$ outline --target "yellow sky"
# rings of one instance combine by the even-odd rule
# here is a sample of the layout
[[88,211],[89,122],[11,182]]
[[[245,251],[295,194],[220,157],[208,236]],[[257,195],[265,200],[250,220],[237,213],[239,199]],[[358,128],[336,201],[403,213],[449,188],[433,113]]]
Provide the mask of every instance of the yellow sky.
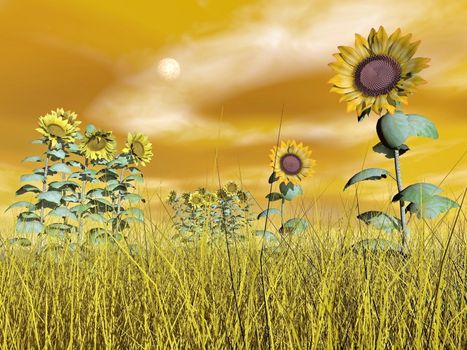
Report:
[[[422,42],[416,56],[431,57],[431,66],[421,74],[429,83],[419,88],[404,111],[425,115],[437,124],[440,140],[413,139],[408,141],[412,149],[403,159],[403,177],[406,184],[424,181],[439,183],[467,149],[467,121],[465,117],[467,58],[466,1],[403,0],[384,1],[366,0],[353,1],[305,0],[223,1],[208,0],[188,1],[132,1],[51,0],[33,1],[0,0],[0,36],[3,47],[0,57],[0,126],[3,133],[0,150],[0,207],[15,200],[13,191],[20,186],[18,177],[29,170],[20,160],[37,151],[37,146],[31,145],[38,116],[58,107],[76,111],[83,122],[114,130],[122,144],[127,131],[142,131],[148,134],[154,146],[155,158],[145,171],[150,192],[159,188],[164,195],[171,189],[189,190],[204,185],[215,186],[214,155],[218,147],[222,180],[239,180],[239,168],[244,185],[260,198],[268,191],[266,179],[270,173],[268,155],[275,142],[281,110],[284,105],[283,139],[295,139],[309,145],[317,162],[316,174],[303,185],[308,197],[325,191],[322,199],[324,204],[339,206],[342,187],[350,176],[360,169],[368,150],[365,166],[393,168],[391,161],[371,152],[371,146],[378,142],[375,131],[376,115],[358,124],[354,114],[346,112],[345,105],[338,103],[338,96],[329,92],[328,80],[333,74],[328,65],[338,45],[353,45],[353,33],[367,34],[370,28],[384,25],[390,33],[398,27]],[[458,195],[466,185],[467,163],[465,157],[443,183],[444,192],[451,197]],[[360,186],[361,195],[367,202],[376,201],[383,207],[396,188],[394,184],[372,184]],[[158,75],[157,64],[163,57],[173,57],[180,63],[181,73],[178,79],[167,82]],[[350,198],[354,193],[343,193]]]

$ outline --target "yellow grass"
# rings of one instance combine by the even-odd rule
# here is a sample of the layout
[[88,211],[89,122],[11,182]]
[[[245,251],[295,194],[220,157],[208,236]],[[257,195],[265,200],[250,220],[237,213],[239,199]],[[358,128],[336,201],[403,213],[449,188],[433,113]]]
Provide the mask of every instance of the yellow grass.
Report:
[[[182,243],[169,238],[175,233],[171,227],[162,223],[148,223],[138,239],[142,250],[139,256],[131,256],[124,242],[115,249],[92,249],[80,254],[67,252],[49,256],[35,257],[34,247],[27,248],[2,246],[0,272],[0,343],[2,349],[230,349],[263,349],[269,347],[279,349],[463,349],[466,344],[466,280],[465,217],[462,213],[453,232],[443,265],[442,260],[454,220],[443,219],[436,224],[412,226],[411,255],[405,258],[397,255],[354,254],[347,248],[360,239],[377,233],[338,223],[311,227],[309,231],[299,237],[289,238],[278,246],[267,244],[264,254],[265,298],[263,293],[259,262],[261,243],[254,237],[245,241],[230,244],[232,285],[226,244],[222,239],[211,245],[204,239],[197,243]],[[265,299],[268,307],[269,330],[265,320]]]

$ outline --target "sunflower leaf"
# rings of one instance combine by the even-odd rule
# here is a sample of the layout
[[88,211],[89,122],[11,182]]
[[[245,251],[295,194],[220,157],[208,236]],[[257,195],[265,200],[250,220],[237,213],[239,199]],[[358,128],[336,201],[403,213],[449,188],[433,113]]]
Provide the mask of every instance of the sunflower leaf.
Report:
[[135,217],[140,219],[144,219],[144,213],[141,209],[133,207],[131,208],[129,208],[122,212],[121,215],[126,215],[130,217]]
[[55,191],[50,191],[46,192],[43,192],[38,195],[38,198],[46,201],[60,205],[60,203],[62,196],[61,192]]
[[268,241],[278,241],[278,239],[272,232],[268,231],[260,230],[256,230],[255,232],[256,236],[263,238]]
[[[394,150],[385,146],[380,142],[373,147],[373,151],[377,153],[384,154],[386,158],[391,159],[395,158]],[[399,155],[403,155],[405,153],[410,150],[408,146],[404,144],[402,144],[399,148]]]
[[85,218],[92,221],[101,223],[105,223],[106,220],[103,215],[96,213],[94,214],[89,214],[85,216]]
[[268,183],[271,184],[279,180],[279,176],[278,178],[275,171],[273,171],[270,176],[268,180]]
[[57,207],[48,214],[51,216],[66,218],[64,217],[69,218],[73,220],[77,220],[77,219],[76,215],[67,208],[65,207]]
[[377,229],[382,230],[388,233],[392,233],[394,229],[395,230],[400,230],[401,226],[400,220],[392,216],[380,211],[367,211],[357,216],[358,219],[363,221],[366,225],[371,225]]
[[281,233],[294,234],[298,234],[302,233],[306,231],[308,227],[308,223],[305,219],[301,218],[293,218],[288,220],[287,220],[280,229],[279,232]]
[[126,193],[123,198],[131,203],[136,203],[140,201],[142,201],[142,197],[140,195],[131,193]]
[[43,160],[44,159],[38,156],[29,156],[25,158],[20,162],[42,162]]
[[16,237],[8,240],[8,244],[11,245],[16,245],[24,247],[27,247],[32,245],[31,241],[29,239],[21,237]]
[[65,151],[64,151],[61,149],[54,149],[49,151],[48,150],[47,154],[53,161],[65,159],[66,155]]
[[273,192],[268,194],[267,194],[265,198],[266,198],[270,201],[274,201],[281,200],[283,199],[283,195],[281,193]]
[[142,176],[134,175],[129,175],[131,176],[127,176],[124,180],[127,182],[135,181],[138,182],[143,182],[144,180]]
[[84,165],[77,161],[73,160],[70,160],[65,163],[69,166],[70,166],[82,169],[86,168],[84,166]]
[[401,200],[418,204],[428,201],[435,195],[443,191],[441,189],[433,184],[425,183],[417,183],[407,187],[403,190],[395,195],[392,200],[394,202]]
[[43,231],[44,225],[38,221],[23,221],[18,219],[16,226],[16,232],[21,233],[40,233]]
[[365,117],[366,117],[370,114],[371,110],[371,107],[366,109],[357,117],[358,121],[359,122],[363,121]]
[[81,186],[77,183],[73,181],[54,181],[49,184],[49,188],[51,188],[62,191],[62,190],[66,190],[77,191],[75,190]]
[[296,184],[294,184],[290,182],[286,184],[283,181],[279,186],[280,191],[283,196],[284,199],[290,201],[296,197],[303,194],[303,191],[300,185]]
[[42,175],[36,174],[25,174],[20,177],[20,182],[41,182],[45,179],[44,178]]
[[34,204],[31,203],[26,201],[19,201],[10,205],[5,211],[5,212],[14,208],[26,208],[31,211],[34,210],[35,207]]
[[348,181],[344,187],[344,191],[350,186],[362,181],[371,180],[378,180],[384,178],[386,178],[389,174],[390,173],[386,170],[381,168],[369,168],[361,171],[352,176]]
[[27,193],[40,193],[41,191],[38,187],[31,185],[27,184],[23,186],[16,191],[16,195],[21,195]]
[[280,214],[280,211],[276,208],[270,208],[261,212],[257,217],[257,219],[268,216],[268,217],[275,214]]
[[422,116],[415,114],[408,114],[407,116],[410,128],[409,132],[411,136],[419,136],[426,137],[434,139],[438,139],[438,132],[434,123],[428,119]]
[[406,211],[417,215],[418,218],[426,218],[431,219],[447,211],[452,208],[458,208],[460,204],[448,198],[436,195],[435,195],[430,198],[426,199],[420,204],[415,203],[411,203],[407,206]]
[[75,206],[72,208],[71,209],[72,212],[79,216],[81,215],[90,209],[93,206],[90,204],[82,204]]
[[65,164],[63,163],[55,163],[57,164],[53,164],[49,169],[52,171],[56,172],[69,173],[71,174],[72,173],[71,169]]

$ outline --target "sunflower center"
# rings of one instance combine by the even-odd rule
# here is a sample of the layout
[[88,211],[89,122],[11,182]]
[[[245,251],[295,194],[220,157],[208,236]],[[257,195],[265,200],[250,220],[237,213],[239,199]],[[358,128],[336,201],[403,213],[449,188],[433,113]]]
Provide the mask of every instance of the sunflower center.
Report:
[[134,143],[133,141],[131,148],[132,148],[132,152],[138,157],[143,157],[145,153],[143,144],[137,141],[135,141]]
[[360,91],[369,96],[377,96],[389,93],[394,88],[401,77],[401,68],[398,62],[392,58],[385,55],[373,55],[360,62],[355,71],[355,83]]
[[92,137],[87,144],[88,148],[93,151],[99,151],[105,148],[107,144],[107,140],[104,138],[100,136],[94,136],[96,137]]
[[280,162],[280,166],[282,171],[288,175],[295,175],[299,174],[302,168],[302,162],[300,158],[296,155],[291,153],[288,153],[281,157]]
[[234,183],[230,183],[229,185],[228,183],[227,190],[232,193],[237,191],[237,185]]
[[59,137],[63,137],[66,135],[66,131],[59,125],[55,124],[51,124],[47,126],[48,131],[52,136]]

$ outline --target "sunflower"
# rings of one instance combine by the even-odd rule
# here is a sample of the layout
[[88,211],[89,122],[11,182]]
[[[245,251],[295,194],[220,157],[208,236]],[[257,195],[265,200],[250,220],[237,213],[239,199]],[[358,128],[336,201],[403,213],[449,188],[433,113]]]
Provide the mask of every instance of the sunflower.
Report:
[[129,133],[128,135],[126,144],[124,150],[123,148],[123,153],[131,154],[134,158],[136,164],[137,166],[139,162],[143,166],[150,162],[153,156],[152,147],[152,143],[149,142],[148,137],[140,133]]
[[189,201],[188,199],[189,205],[190,203],[193,208],[198,208],[202,206],[205,202],[203,197],[197,190],[189,195]]
[[311,151],[301,143],[296,144],[296,141],[283,141],[278,149],[276,146],[271,150],[271,164],[279,180],[286,183],[290,182],[295,184],[304,177],[308,176],[311,172],[311,168],[315,165],[315,161],[311,157]]
[[111,131],[105,131],[97,129],[93,129],[92,131],[85,132],[84,137],[82,141],[81,150],[86,158],[93,160],[98,160],[102,159],[105,160],[110,161],[115,152],[116,148],[116,144],[115,137],[113,136]]
[[61,117],[66,120],[71,124],[77,126],[82,123],[79,121],[77,119],[77,114],[74,112],[70,111],[66,111],[62,108],[59,108],[54,111],[50,111],[52,112],[50,113],[58,116]]
[[223,188],[226,193],[228,196],[232,196],[236,195],[240,188],[239,187],[237,183],[233,181],[230,181],[226,183],[226,184]]
[[416,74],[428,66],[429,58],[413,57],[420,41],[410,43],[411,33],[401,37],[401,32],[399,28],[389,36],[381,25],[377,32],[373,27],[367,39],[355,33],[355,47],[339,46],[339,53],[334,54],[336,61],[328,64],[338,73],[328,82],[334,84],[330,91],[338,93],[343,95],[339,101],[347,101],[347,112],[356,111],[360,121],[373,110],[376,114],[381,115],[385,109],[392,114],[401,102],[407,105],[407,96],[413,93],[416,86],[426,82]]
[[39,126],[36,130],[44,136],[47,142],[49,142],[52,148],[54,148],[58,142],[70,143],[75,141],[75,135],[78,130],[77,125],[71,123],[66,119],[60,116],[54,111],[52,112],[40,117],[39,118]]

